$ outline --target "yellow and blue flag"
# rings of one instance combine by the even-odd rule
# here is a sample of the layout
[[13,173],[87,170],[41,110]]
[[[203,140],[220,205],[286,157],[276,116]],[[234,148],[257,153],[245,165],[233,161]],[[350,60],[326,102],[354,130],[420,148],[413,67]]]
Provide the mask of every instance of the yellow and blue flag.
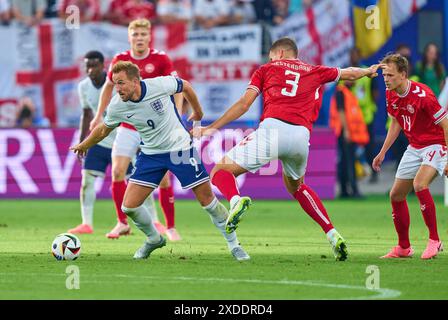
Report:
[[353,18],[355,33],[355,42],[361,53],[362,57],[368,57],[380,49],[392,35],[392,27],[389,4],[389,0],[352,0],[353,8]]

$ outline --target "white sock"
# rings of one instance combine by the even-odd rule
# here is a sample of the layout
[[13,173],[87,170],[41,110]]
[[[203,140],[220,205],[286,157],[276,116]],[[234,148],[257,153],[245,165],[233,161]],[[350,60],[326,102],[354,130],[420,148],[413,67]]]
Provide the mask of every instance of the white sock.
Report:
[[146,198],[143,204],[143,206],[145,206],[149,212],[152,220],[154,222],[159,222],[158,213],[155,205],[153,193],[151,193],[149,197]]
[[240,200],[240,196],[238,195],[236,195],[232,197],[230,201],[230,208],[231,208]]
[[336,234],[338,233],[336,229],[334,228],[332,229],[326,233],[327,238],[329,241],[333,240],[333,239],[335,235]]
[[140,207],[134,208],[129,208],[122,206],[122,210],[126,215],[132,219],[137,228],[141,230],[148,238],[149,242],[154,243],[160,241],[160,235],[153,225],[148,209],[142,205]]
[[240,245],[235,231],[229,234],[226,233],[225,226],[227,218],[229,214],[225,206],[220,203],[216,197],[210,204],[202,208],[209,213],[211,220],[220,231],[226,240],[229,250],[231,250],[236,247]]
[[96,177],[91,174],[86,170],[82,170],[82,182],[80,192],[80,201],[81,207],[82,223],[93,227],[93,207],[96,199],[95,184],[95,179]]

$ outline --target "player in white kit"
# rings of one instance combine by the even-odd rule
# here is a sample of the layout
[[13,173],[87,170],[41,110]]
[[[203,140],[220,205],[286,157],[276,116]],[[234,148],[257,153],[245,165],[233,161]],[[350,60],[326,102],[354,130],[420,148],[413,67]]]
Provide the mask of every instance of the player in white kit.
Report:
[[[111,158],[112,148],[116,135],[116,130],[114,130],[103,140],[95,146],[91,148],[83,162],[82,177],[80,192],[80,196],[82,223],[74,228],[67,231],[74,234],[89,234],[93,233],[93,209],[96,198],[95,185],[95,181],[97,177],[104,177],[108,166],[111,165]],[[100,51],[89,51],[84,57],[85,69],[88,76],[80,82],[78,86],[78,92],[79,98],[83,111],[80,124],[80,142],[84,140],[88,133],[89,124],[93,116],[97,109],[100,93],[106,80],[106,73],[104,69],[104,57]],[[147,202],[149,212],[156,211],[151,197]],[[128,176],[131,173],[132,165],[129,165],[127,172]]]
[[192,107],[193,112],[189,120],[199,121],[203,116],[201,107],[194,91],[188,82],[171,76],[158,77],[141,81],[138,66],[130,62],[119,62],[112,67],[114,83],[118,94],[114,96],[108,108],[108,112],[103,122],[95,128],[86,140],[70,149],[82,156],[93,146],[100,141],[123,122],[131,123],[142,136],[141,152],[138,156],[135,169],[129,181],[124,197],[122,209],[134,222],[137,226],[147,237],[143,246],[135,253],[134,258],[141,259],[147,258],[153,250],[166,246],[166,241],[154,227],[146,209],[142,204],[158,185],[167,171],[171,171],[179,180],[184,189],[192,189],[201,205],[209,214],[213,222],[225,238],[232,255],[238,260],[246,260],[251,259],[240,245],[235,232],[226,233],[225,226],[228,215],[227,209],[218,201],[211,188],[208,174],[204,167],[198,154],[192,144],[191,136],[183,125],[175,107],[173,95],[182,92]]

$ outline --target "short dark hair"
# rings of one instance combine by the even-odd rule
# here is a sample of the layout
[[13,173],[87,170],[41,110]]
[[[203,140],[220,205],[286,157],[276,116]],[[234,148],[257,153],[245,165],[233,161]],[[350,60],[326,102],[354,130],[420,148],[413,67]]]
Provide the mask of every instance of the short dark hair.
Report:
[[298,48],[295,42],[295,41],[290,38],[286,37],[285,37],[277,40],[273,43],[270,49],[270,51],[274,51],[280,49],[288,50],[293,51],[293,52],[296,58],[298,55]]
[[104,57],[102,53],[98,51],[90,51],[86,53],[84,57],[86,59],[98,59],[100,63],[104,63]]
[[408,76],[409,64],[407,58],[399,54],[395,53],[389,53],[382,59],[381,64],[388,64],[393,63],[396,65],[397,69],[400,73],[405,71]]
[[126,73],[127,77],[129,80],[136,79],[140,79],[140,71],[137,65],[136,65],[129,61],[118,61],[112,68],[112,73],[115,74],[122,72],[122,71]]

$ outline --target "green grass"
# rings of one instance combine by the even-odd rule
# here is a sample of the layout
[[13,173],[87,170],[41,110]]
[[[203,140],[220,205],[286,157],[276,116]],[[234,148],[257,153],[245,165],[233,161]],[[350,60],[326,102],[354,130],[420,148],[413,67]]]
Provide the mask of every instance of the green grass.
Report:
[[[325,201],[326,205],[335,226],[348,242],[350,257],[346,262],[335,262],[328,242],[319,227],[292,201],[256,201],[237,231],[242,244],[252,257],[250,261],[241,263],[233,260],[226,247],[222,237],[211,223],[209,218],[196,202],[188,201],[176,201],[177,227],[183,238],[181,242],[169,242],[166,247],[155,251],[147,261],[133,261],[132,256],[145,237],[133,226],[133,235],[115,240],[107,240],[105,234],[116,223],[112,201],[97,201],[95,211],[95,234],[80,236],[83,251],[77,261],[56,261],[50,253],[50,246],[54,236],[79,223],[79,202],[55,200],[50,201],[6,200],[0,201],[0,299],[356,299],[360,298],[431,299],[448,299],[448,255],[442,252],[435,260],[424,261],[419,258],[426,244],[427,232],[416,199],[412,197],[409,202],[411,213],[411,241],[417,253],[413,259],[387,261],[378,258],[397,243],[387,198],[377,197],[361,201]],[[80,271],[80,290],[66,289],[66,268],[70,265],[77,265]],[[368,275],[365,269],[370,265],[379,266],[381,290],[368,290],[365,286]],[[441,198],[437,198],[439,234],[446,241],[447,216]]]

